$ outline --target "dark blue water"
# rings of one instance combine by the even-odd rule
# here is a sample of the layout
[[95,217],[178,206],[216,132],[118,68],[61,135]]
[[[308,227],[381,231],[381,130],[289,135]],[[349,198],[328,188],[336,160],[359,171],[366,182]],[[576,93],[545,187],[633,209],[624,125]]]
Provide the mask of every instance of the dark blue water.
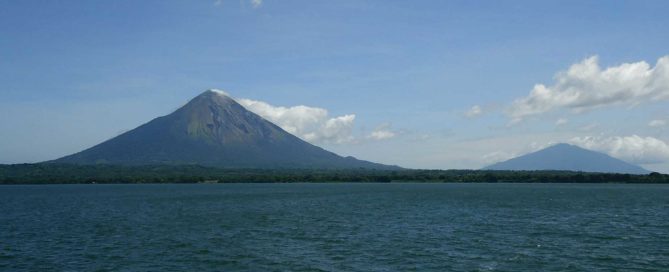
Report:
[[655,185],[491,184],[247,184],[203,185],[94,185],[0,186],[0,270],[7,271],[362,271],[669,271],[669,186]]

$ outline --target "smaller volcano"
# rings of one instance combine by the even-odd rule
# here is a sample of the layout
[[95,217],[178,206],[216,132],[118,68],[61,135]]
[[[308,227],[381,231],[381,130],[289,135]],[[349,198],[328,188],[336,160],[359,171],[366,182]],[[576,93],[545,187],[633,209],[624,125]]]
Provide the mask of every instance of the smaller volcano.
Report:
[[558,170],[609,173],[646,174],[651,172],[640,167],[609,156],[605,154],[585,149],[572,145],[562,143],[531,153],[485,167],[483,170]]

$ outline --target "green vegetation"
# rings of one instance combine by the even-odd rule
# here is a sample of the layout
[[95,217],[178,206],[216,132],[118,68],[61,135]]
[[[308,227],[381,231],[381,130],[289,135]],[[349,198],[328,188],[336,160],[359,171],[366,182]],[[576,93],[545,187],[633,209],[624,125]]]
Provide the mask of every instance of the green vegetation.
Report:
[[16,164],[14,165],[0,165],[0,184],[65,184],[88,183],[188,183],[209,182],[213,183],[270,182],[481,182],[560,183],[669,183],[669,175],[654,173],[644,175],[572,172],[566,171],[495,171],[471,170],[386,170],[354,169],[350,170],[278,169],[235,169],[215,168],[193,165],[171,166],[167,165],[151,166],[82,165],[62,164]]

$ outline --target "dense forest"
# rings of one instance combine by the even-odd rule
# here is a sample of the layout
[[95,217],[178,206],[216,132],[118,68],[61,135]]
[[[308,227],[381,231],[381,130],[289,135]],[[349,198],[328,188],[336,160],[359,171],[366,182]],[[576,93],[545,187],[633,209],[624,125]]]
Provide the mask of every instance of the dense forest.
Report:
[[149,166],[85,165],[59,164],[15,164],[13,165],[0,165],[0,184],[70,184],[93,183],[202,183],[281,182],[507,182],[530,183],[669,183],[669,175],[657,173],[646,175],[640,175],[559,171],[494,171],[472,170],[386,170],[352,169],[343,170],[301,169],[233,169],[215,168],[192,165],[171,166],[167,165]]

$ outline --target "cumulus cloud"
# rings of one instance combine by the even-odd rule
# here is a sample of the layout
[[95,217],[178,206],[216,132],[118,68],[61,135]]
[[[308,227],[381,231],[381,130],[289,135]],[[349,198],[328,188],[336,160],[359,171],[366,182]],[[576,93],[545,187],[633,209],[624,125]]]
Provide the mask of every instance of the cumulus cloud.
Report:
[[653,120],[648,123],[648,126],[653,127],[663,127],[668,125],[669,123],[667,120],[657,119],[659,120]]
[[570,143],[580,146],[584,148],[605,153],[617,158],[633,163],[646,164],[660,163],[669,161],[669,145],[661,140],[651,137],[641,137],[636,135],[622,137],[618,136],[610,137],[595,137],[591,136],[581,137],[575,137],[570,140]]
[[307,141],[314,142],[324,142],[345,143],[353,141],[355,139],[352,135],[352,129],[355,118],[355,114],[350,114],[328,119],[326,120],[324,125],[320,126],[320,129],[306,134],[304,136]]
[[517,99],[512,104],[507,113],[514,123],[526,118],[561,109],[566,109],[576,113],[597,108],[616,105],[634,106],[645,102],[663,100],[669,98],[669,56],[665,56],[657,60],[655,67],[651,67],[647,62],[643,61],[632,63],[627,63],[602,69],[599,65],[597,56],[593,56],[573,65],[566,71],[558,73],[555,77],[555,83],[550,86],[539,84],[535,85],[528,96]]
[[312,143],[345,143],[353,140],[352,131],[355,118],[355,114],[351,114],[335,117],[330,117],[326,109],[301,105],[289,107],[275,106],[262,101],[241,98],[236,101],[249,110],[272,122],[288,132]]
[[482,108],[478,105],[473,105],[469,110],[465,112],[465,116],[469,118],[474,118],[479,116],[483,114]]
[[390,124],[385,124],[378,127],[368,135],[367,136],[366,138],[376,140],[381,140],[388,139],[392,138],[396,136],[396,133],[391,130]]

